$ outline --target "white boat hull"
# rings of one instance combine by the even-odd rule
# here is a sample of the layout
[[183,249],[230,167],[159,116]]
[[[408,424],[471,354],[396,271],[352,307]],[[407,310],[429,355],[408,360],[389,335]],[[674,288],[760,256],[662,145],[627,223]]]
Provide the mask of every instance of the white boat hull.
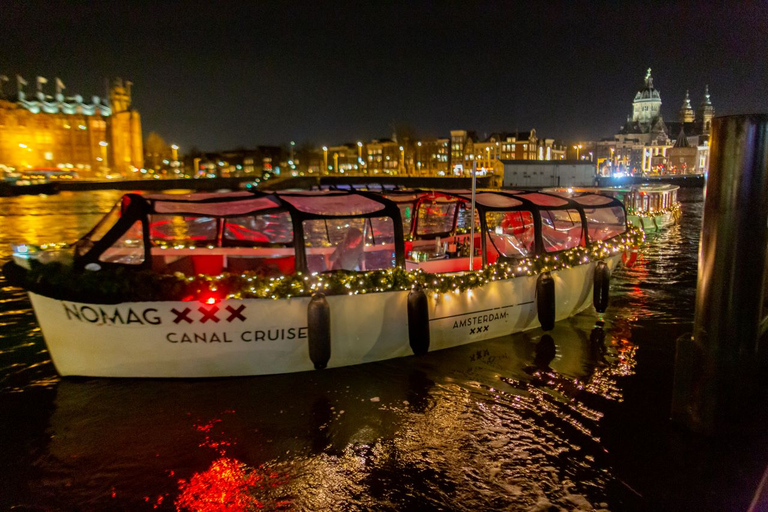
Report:
[[637,227],[646,232],[652,232],[661,230],[676,224],[677,220],[674,214],[670,213],[664,213],[659,215],[649,216],[645,216],[629,215],[627,220],[630,225]]
[[[63,376],[128,377],[217,377],[273,374],[306,371],[314,369],[308,350],[309,330],[307,315],[310,298],[225,300],[213,305],[196,302],[137,302],[108,305],[77,303],[54,299],[30,292],[30,298],[56,369]],[[428,294],[430,352],[540,327],[535,301],[537,275],[493,282],[466,293]],[[407,309],[408,292],[401,291],[327,297],[331,318],[331,355],[327,367],[339,367],[411,355]],[[595,262],[552,272],[555,283],[556,321],[578,313],[591,305]],[[621,256],[615,255],[605,261],[613,271]]]

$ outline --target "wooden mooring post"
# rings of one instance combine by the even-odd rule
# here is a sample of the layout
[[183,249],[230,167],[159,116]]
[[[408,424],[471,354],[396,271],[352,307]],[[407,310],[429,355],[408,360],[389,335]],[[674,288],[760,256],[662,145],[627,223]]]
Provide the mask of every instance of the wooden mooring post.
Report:
[[677,343],[672,410],[672,419],[699,433],[713,434],[738,425],[740,419],[750,416],[749,407],[760,407],[753,401],[759,389],[759,371],[766,346],[759,347],[759,341],[766,328],[764,305],[768,235],[768,114],[715,117],[712,126],[709,173],[706,182],[704,211],[700,242],[693,336],[681,337]]

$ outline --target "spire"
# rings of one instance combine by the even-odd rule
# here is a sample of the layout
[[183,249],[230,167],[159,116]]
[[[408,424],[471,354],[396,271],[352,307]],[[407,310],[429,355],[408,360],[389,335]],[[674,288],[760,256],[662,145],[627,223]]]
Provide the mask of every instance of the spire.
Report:
[[653,80],[651,76],[651,68],[649,67],[647,71],[647,73],[645,77],[645,82],[646,88],[651,89],[653,88]]
[[695,118],[695,114],[690,102],[689,92],[690,91],[686,90],[685,98],[682,106],[679,111],[679,122],[683,123],[694,122]]
[[706,85],[705,90],[704,99],[697,110],[697,121],[702,122],[702,132],[705,134],[709,133],[712,119],[714,118],[715,112],[714,106],[712,105],[709,92],[708,85]]
[[688,148],[692,146],[689,143],[686,135],[683,128],[681,126],[681,129],[676,141],[674,145],[675,148]]

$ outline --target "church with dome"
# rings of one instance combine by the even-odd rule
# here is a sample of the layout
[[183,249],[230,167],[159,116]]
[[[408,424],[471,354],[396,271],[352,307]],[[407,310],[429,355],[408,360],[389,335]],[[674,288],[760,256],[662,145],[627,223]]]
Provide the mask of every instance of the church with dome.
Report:
[[715,111],[711,101],[708,86],[705,86],[704,96],[698,108],[694,112],[688,90],[677,115],[676,121],[665,121],[661,111],[662,102],[659,90],[654,87],[650,67],[645,76],[643,86],[636,94],[632,104],[632,113],[614,137],[597,143],[599,170],[602,175],[624,174],[705,173],[708,167],[709,151],[709,135]]

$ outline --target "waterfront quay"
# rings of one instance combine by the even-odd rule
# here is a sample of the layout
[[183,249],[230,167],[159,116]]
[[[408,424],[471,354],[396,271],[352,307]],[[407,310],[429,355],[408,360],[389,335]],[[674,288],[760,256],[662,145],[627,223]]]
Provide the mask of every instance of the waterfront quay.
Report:
[[[62,181],[26,186],[11,186],[0,183],[0,196],[48,194],[64,191],[111,190],[134,191],[188,190],[204,192],[253,188],[260,190],[308,189],[324,187],[414,188],[435,189],[471,189],[473,180],[468,177],[452,177],[367,176],[327,175],[329,176],[316,176],[276,177],[269,180],[255,180],[250,176],[190,179],[120,180],[93,181],[89,180],[76,180]],[[602,187],[615,187],[636,184],[663,183],[677,185],[683,187],[704,187],[705,175],[667,175],[669,176],[595,177],[594,185]],[[490,176],[477,177],[476,184],[478,188],[493,189],[502,187],[502,176]]]
[[[155,191],[178,189],[201,191],[232,190],[245,189],[247,185],[252,184],[261,190],[308,189],[324,187],[368,186],[372,188],[390,187],[444,189],[468,189],[472,187],[472,179],[467,177],[444,177],[352,176],[298,176],[282,178],[278,177],[265,181],[259,180],[258,187],[252,177],[207,178],[195,179],[129,180],[92,181],[76,180],[54,183],[56,191],[119,190],[128,191],[134,190]],[[477,186],[481,188],[498,188],[500,180],[489,177],[478,177]]]

